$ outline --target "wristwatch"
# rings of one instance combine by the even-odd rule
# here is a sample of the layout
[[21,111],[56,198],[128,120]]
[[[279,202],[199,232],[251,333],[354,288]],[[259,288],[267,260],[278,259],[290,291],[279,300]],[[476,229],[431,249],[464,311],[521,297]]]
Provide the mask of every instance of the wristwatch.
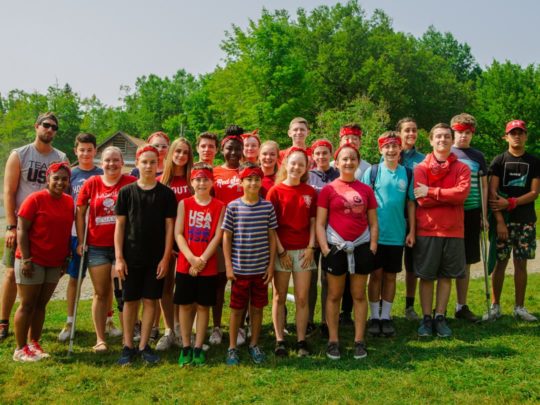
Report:
[[17,228],[17,225],[7,225],[6,227],[6,231],[8,231],[13,230]]

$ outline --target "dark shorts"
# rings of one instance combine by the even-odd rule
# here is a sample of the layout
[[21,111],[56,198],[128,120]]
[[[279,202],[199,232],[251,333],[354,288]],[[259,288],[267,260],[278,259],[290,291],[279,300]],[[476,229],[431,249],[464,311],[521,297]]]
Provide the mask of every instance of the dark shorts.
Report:
[[497,261],[503,261],[508,260],[513,249],[514,259],[523,260],[535,259],[536,243],[536,227],[535,223],[507,223],[508,233],[508,239],[505,241],[497,241],[496,249],[497,253]]
[[256,308],[263,308],[268,305],[268,284],[265,285],[263,278],[264,274],[259,274],[257,275],[236,275],[236,280],[232,282],[230,308],[235,309],[245,309],[249,304]]
[[384,272],[391,273],[397,273],[401,272],[402,268],[402,263],[404,247],[402,246],[385,245],[379,244],[377,248],[377,252],[375,256],[374,263],[374,270],[382,268]]
[[480,242],[481,220],[481,208],[469,210],[464,211],[464,234],[465,252],[466,264],[473,264],[480,261]]
[[[339,250],[333,245],[329,245],[331,250],[326,257],[322,256],[321,261],[321,268],[328,273],[335,276],[339,276],[348,273],[348,268],[347,253],[341,250]],[[371,273],[374,269],[374,256],[369,247],[369,242],[356,247],[354,251],[355,267],[354,274],[367,275]]]
[[[66,273],[71,277],[77,279],[78,277],[80,263],[81,257],[77,254],[78,238],[75,236],[71,236],[71,250],[72,258],[67,268]],[[85,256],[84,264],[82,270],[82,278],[86,277],[86,273],[88,264],[88,253]]]
[[423,280],[435,280],[441,278],[463,278],[465,275],[465,255],[464,240],[460,238],[430,237],[428,236],[417,236],[414,251],[414,264],[416,276]]
[[124,301],[136,301],[142,299],[151,299],[153,300],[162,298],[164,279],[156,279],[156,273],[157,265],[140,266],[134,265],[130,265],[128,262],[127,266],[128,272],[122,285],[123,297]]
[[200,276],[194,277],[184,273],[176,273],[176,284],[174,296],[174,304],[179,305],[190,305],[196,303],[202,306],[214,306],[216,302],[216,298],[217,282],[218,276]]
[[110,247],[88,246],[87,257],[88,255],[88,267],[92,268],[93,267],[101,266],[107,264],[111,264],[111,265],[115,263],[115,251],[114,246]]

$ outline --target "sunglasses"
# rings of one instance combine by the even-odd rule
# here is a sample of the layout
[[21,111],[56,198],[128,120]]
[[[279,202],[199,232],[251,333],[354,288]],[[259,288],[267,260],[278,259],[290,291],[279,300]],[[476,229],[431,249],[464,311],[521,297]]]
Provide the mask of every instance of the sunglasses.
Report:
[[56,131],[60,128],[57,125],[48,123],[42,123],[41,125],[46,129],[52,128],[55,132]]

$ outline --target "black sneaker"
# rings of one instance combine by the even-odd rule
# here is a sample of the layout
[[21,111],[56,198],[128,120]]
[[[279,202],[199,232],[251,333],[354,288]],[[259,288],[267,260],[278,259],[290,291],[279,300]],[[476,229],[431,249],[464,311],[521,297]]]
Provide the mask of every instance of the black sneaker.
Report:
[[395,336],[396,332],[396,330],[393,321],[390,319],[382,319],[381,322],[381,333],[386,337],[391,337]]
[[433,318],[429,315],[424,315],[417,332],[419,337],[432,337],[433,335]]
[[5,340],[8,336],[9,330],[9,323],[1,323],[0,326],[0,341],[1,341]]
[[149,345],[146,345],[146,346],[140,353],[142,360],[149,364],[154,364],[158,362],[159,362],[160,358],[158,355],[156,355]]
[[137,348],[130,348],[126,346],[124,346],[120,357],[117,362],[118,365],[125,366],[132,364],[138,352]]
[[324,338],[328,339],[329,337],[329,332],[327,324],[323,323],[320,326],[321,336]]
[[350,312],[341,312],[339,316],[339,324],[343,326],[344,325],[352,325],[353,323],[352,317]]
[[381,335],[381,320],[377,319],[369,319],[368,324],[367,331],[369,335],[373,337],[377,337]]
[[276,341],[276,346],[274,352],[275,356],[282,357],[287,357],[288,355],[288,351],[286,341],[278,341],[277,343]]
[[315,324],[309,321],[306,330],[306,337],[311,337],[317,330],[317,328]]
[[340,355],[339,345],[338,342],[329,342],[327,347],[326,354],[327,357],[332,360],[339,360],[341,356]]
[[298,341],[296,345],[298,358],[299,357],[305,357],[310,355],[311,354],[306,341],[304,340],[301,341]]
[[367,352],[366,347],[364,342],[355,342],[354,353],[353,357],[358,360],[358,359],[362,359],[366,357],[367,357],[368,353]]
[[474,323],[480,322],[480,318],[473,313],[469,308],[468,305],[463,305],[461,309],[460,310],[455,312],[455,318],[457,319],[461,319]]

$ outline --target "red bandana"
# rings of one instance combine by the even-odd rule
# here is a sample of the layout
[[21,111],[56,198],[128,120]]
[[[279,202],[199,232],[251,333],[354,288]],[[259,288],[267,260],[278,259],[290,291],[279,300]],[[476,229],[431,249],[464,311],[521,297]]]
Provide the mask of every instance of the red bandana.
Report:
[[402,143],[401,138],[397,137],[388,136],[386,137],[379,137],[378,142],[379,149],[382,149],[383,146],[394,143],[400,146],[402,145]]
[[241,137],[244,141],[245,140],[251,137],[255,138],[260,146],[261,144],[261,142],[258,133],[258,129],[257,129],[250,133],[248,133],[242,134]]
[[56,162],[58,163],[53,163],[49,165],[48,169],[46,171],[46,177],[48,177],[51,173],[55,173],[62,169],[65,169],[68,173],[68,174],[71,178],[71,171],[69,165],[65,162]]
[[306,157],[307,159],[308,157],[308,153],[305,149],[298,147],[292,146],[292,148],[291,146],[287,152],[286,157],[288,158],[291,154],[295,152],[299,152],[303,153]]
[[425,161],[428,167],[427,176],[428,174],[428,183],[431,184],[443,178],[447,175],[450,170],[450,167],[453,162],[457,160],[457,156],[453,153],[450,154],[445,162],[439,163],[432,152],[426,156]]
[[360,161],[360,155],[359,151],[350,143],[348,142],[339,147],[336,151],[334,155],[334,160],[337,160],[338,157],[340,152],[344,149],[347,148],[349,148],[355,151],[359,161]]
[[154,147],[150,145],[147,145],[137,150],[136,155],[136,159],[137,159],[145,152],[152,152],[156,154],[156,156],[159,156],[159,154],[158,150]]
[[214,178],[213,175],[213,171],[209,169],[194,169],[196,170],[191,170],[190,179],[191,180],[198,178],[205,178],[210,179],[212,182]]
[[261,168],[257,167],[252,168],[248,167],[247,167],[240,171],[240,179],[242,180],[247,177],[256,176],[262,179],[264,176],[264,174]]
[[455,131],[463,132],[469,130],[474,133],[475,132],[475,128],[474,125],[470,124],[462,123],[456,123],[452,125],[452,129]]
[[358,128],[344,127],[340,129],[340,137],[342,137],[348,135],[354,135],[360,137],[363,135],[362,130]]
[[329,149],[331,155],[333,149],[332,145],[329,141],[324,139],[321,139],[316,141],[312,144],[311,149],[313,151],[318,147],[325,147]]
[[227,135],[221,142],[221,149],[223,149],[225,144],[229,141],[231,140],[235,140],[239,142],[243,145],[243,140],[241,136],[239,135]]
[[157,131],[159,132],[155,132],[150,135],[147,140],[147,143],[150,143],[152,139],[153,138],[158,136],[163,138],[166,139],[168,145],[169,143],[170,145],[170,140],[168,136],[168,135],[161,131]]

